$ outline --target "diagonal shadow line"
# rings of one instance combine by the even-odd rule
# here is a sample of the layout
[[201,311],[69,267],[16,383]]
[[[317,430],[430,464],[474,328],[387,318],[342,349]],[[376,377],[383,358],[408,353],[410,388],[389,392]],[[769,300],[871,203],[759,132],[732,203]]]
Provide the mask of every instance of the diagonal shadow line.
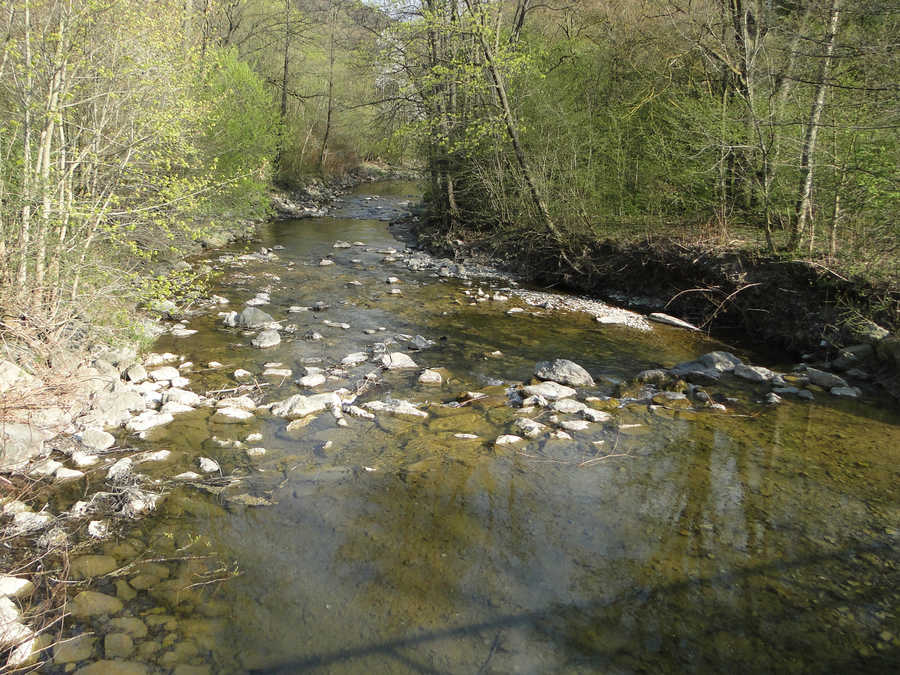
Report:
[[863,553],[885,552],[896,553],[890,542],[868,544],[827,553],[812,555],[788,561],[773,561],[727,571],[707,577],[693,577],[652,588],[636,588],[612,598],[582,603],[552,605],[535,611],[503,615],[485,621],[395,638],[381,642],[312,655],[270,668],[257,669],[249,671],[253,675],[284,675],[378,654],[398,657],[398,650],[447,639],[472,636],[487,631],[494,631],[535,624],[553,618],[578,613],[590,613],[622,603],[636,600],[645,601],[649,596],[669,594],[693,587],[705,585],[733,584],[737,580],[774,571],[783,571],[805,567],[833,560],[846,560]]

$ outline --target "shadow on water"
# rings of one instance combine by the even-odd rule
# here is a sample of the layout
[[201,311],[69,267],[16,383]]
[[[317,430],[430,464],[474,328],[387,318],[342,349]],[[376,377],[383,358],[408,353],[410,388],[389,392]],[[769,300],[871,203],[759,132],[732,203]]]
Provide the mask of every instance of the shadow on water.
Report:
[[[394,639],[312,655],[270,668],[251,670],[256,675],[276,675],[312,671],[336,665],[352,667],[354,661],[374,656],[392,659],[413,673],[457,673],[420,661],[401,651],[447,640],[475,637],[488,638],[486,654],[478,672],[494,672],[491,662],[503,646],[503,632],[512,629],[527,629],[542,640],[552,642],[570,654],[566,668],[592,670],[598,668],[614,672],[642,670],[640,651],[666,653],[670,672],[793,672],[888,673],[896,667],[900,649],[890,645],[879,651],[859,651],[849,644],[838,650],[828,649],[826,658],[809,651],[819,648],[820,636],[815,635],[815,616],[846,605],[863,610],[882,598],[885,588],[896,588],[900,578],[896,564],[880,585],[849,599],[826,593],[821,601],[805,607],[784,603],[752,617],[753,622],[773,628],[768,647],[751,654],[733,647],[733,642],[743,640],[749,616],[723,604],[703,604],[685,612],[678,624],[663,629],[662,634],[642,630],[642,612],[673,602],[685,607],[679,596],[734,586],[747,579],[814,571],[835,563],[852,563],[865,554],[887,554],[900,562],[892,543],[870,541],[855,548],[816,554],[796,559],[751,565],[704,577],[700,576],[648,588],[636,588],[615,597],[585,603],[553,604],[538,610],[496,616],[489,620],[441,629],[417,632]],[[631,615],[635,627],[629,643],[604,648],[603,632],[620,632],[625,614]],[[804,623],[812,618],[812,630],[807,634],[778,634],[777,629]]]

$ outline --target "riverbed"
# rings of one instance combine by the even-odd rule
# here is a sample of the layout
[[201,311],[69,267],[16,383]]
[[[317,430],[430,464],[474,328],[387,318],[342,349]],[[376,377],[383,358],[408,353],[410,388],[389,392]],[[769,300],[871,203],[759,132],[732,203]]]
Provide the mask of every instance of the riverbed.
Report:
[[[160,336],[152,351],[177,355],[193,392],[204,395],[250,394],[259,405],[342,387],[359,394],[358,402],[407,400],[428,417],[374,413],[374,419],[322,412],[301,425],[261,411],[242,423],[222,423],[209,406],[175,415],[175,422],[120,441],[137,451],[171,451],[165,460],[140,465],[165,494],[155,513],[123,528],[124,537],[97,546],[120,565],[143,560],[157,566],[95,581],[96,590],[118,596],[125,606],[115,616],[138,618],[149,630],[131,635],[132,648],[110,654],[157,672],[270,673],[888,672],[900,656],[898,571],[900,416],[873,390],[851,401],[816,390],[812,401],[786,395],[776,406],[764,401],[769,388],[727,377],[707,389],[723,402],[719,408],[657,405],[614,398],[623,382],[648,369],[667,368],[716,350],[732,352],[746,362],[788,372],[793,365],[674,326],[601,323],[589,313],[531,303],[512,280],[413,264],[387,224],[419,198],[412,183],[362,185],[323,217],[269,223],[254,243],[198,258],[217,272],[209,291],[228,301],[189,316],[182,335]],[[586,368],[596,384],[578,388],[577,398],[611,415],[612,421],[499,446],[495,439],[513,432],[522,409],[510,404],[509,389],[532,379],[536,362],[566,358]],[[252,299],[287,330],[271,349],[250,345],[257,332],[224,325],[222,313],[241,310]],[[415,360],[416,369],[379,370],[370,359],[350,367],[338,364],[354,352],[371,356],[376,342]],[[105,657],[103,637],[122,629],[102,615],[76,620],[71,632],[94,630],[99,638],[80,666]],[[214,476],[173,482],[174,475],[197,471],[200,456],[220,465]],[[531,417],[551,427],[569,417],[538,409]],[[321,369],[325,382],[309,389],[294,382]],[[424,368],[438,370],[441,384],[419,383]],[[234,377],[237,368],[249,372],[252,389]]]

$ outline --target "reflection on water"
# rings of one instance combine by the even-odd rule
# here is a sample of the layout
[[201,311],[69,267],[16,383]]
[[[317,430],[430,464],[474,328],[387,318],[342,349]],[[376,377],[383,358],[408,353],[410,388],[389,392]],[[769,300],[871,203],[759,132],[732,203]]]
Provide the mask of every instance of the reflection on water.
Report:
[[[240,366],[258,374],[265,362],[278,361],[297,372],[314,358],[331,364],[381,338],[363,329],[423,335],[439,341],[434,349],[413,355],[419,365],[445,368],[445,384],[438,389],[419,386],[412,374],[389,374],[369,398],[392,395],[427,405],[429,420],[355,419],[343,430],[326,414],[298,432],[286,432],[285,421],[261,416],[250,425],[210,425],[207,412],[187,413],[146,445],[173,450],[173,462],[150,471],[164,477],[192,468],[199,454],[218,459],[225,473],[245,476],[241,490],[273,501],[272,506],[248,507],[188,486],[169,495],[159,515],[140,524],[135,536],[155,555],[172,559],[197,550],[236,565],[237,574],[204,576],[219,562],[173,562],[171,584],[138,594],[129,611],[172,614],[179,622],[172,641],[194,646],[165,663],[208,663],[214,672],[540,673],[553,672],[887,672],[900,656],[897,468],[900,431],[896,414],[870,404],[825,400],[763,408],[751,390],[736,388],[732,416],[635,408],[617,413],[642,427],[583,432],[573,441],[537,440],[517,450],[493,448],[493,438],[509,431],[514,415],[496,382],[527,380],[536,361],[565,356],[614,381],[651,366],[674,364],[718,347],[705,337],[660,327],[647,335],[564,313],[512,317],[490,302],[470,306],[459,282],[443,282],[381,262],[386,255],[361,248],[332,250],[335,240],[362,241],[374,250],[396,245],[383,222],[335,217],[271,224],[262,244],[284,246],[277,262],[251,264],[224,274],[217,292],[230,298],[235,309],[265,286],[271,286],[269,313],[323,333],[322,341],[291,340],[270,351],[253,350],[244,336],[217,328],[213,315],[191,321],[201,331],[188,342],[163,337],[156,351],[176,351],[196,362],[219,361],[230,367],[194,377],[195,391],[234,386],[227,373]],[[254,430],[262,433],[265,457],[248,457],[244,447],[222,448],[210,438],[241,440]],[[486,391],[490,397],[457,409],[440,406],[465,390]],[[278,400],[299,390],[290,382],[270,381],[265,400]],[[376,185],[370,192],[394,191],[385,208],[410,195],[409,185]],[[325,313],[287,314],[290,305],[310,305],[320,299],[332,305]],[[388,295],[387,274],[401,276],[402,296]],[[347,213],[358,215],[367,202],[350,199]],[[322,319],[352,324],[350,329],[323,327]],[[162,665],[166,645],[145,660]],[[608,393],[613,385],[601,379],[595,393]],[[337,264],[319,268],[322,256],[332,256]],[[199,585],[197,579],[229,580]]]

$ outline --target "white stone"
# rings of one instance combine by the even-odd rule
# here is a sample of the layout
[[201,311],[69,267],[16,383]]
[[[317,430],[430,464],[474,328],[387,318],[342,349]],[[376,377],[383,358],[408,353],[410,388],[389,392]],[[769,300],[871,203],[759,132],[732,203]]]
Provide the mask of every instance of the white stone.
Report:
[[171,388],[165,392],[163,399],[165,403],[173,402],[192,407],[197,407],[203,403],[203,398],[199,395],[193,392],[187,390],[176,388]]
[[160,414],[166,414],[173,415],[192,411],[195,409],[190,406],[173,401],[169,401],[162,406],[160,410]]
[[30,595],[34,589],[33,583],[30,580],[8,575],[0,575],[0,597],[8,596],[17,598]]
[[327,266],[334,265],[334,261],[329,259],[322,259],[318,262],[319,266]]
[[89,448],[97,450],[104,450],[114,446],[115,440],[113,435],[101,429],[94,427],[87,427],[81,434],[80,440],[82,444]]
[[340,407],[341,401],[334,392],[306,396],[298,394],[273,404],[271,410],[273,415],[290,419],[295,419],[326,410],[335,406]]
[[125,426],[128,431],[133,432],[142,432],[172,422],[174,418],[171,414],[160,413],[150,410],[134,417],[127,422]]
[[251,457],[257,457],[262,456],[266,454],[266,448],[260,447],[251,447],[246,450],[247,455]]
[[280,343],[281,339],[279,333],[275,330],[264,330],[251,340],[251,344],[255,347],[262,349],[274,347]]
[[254,414],[250,411],[238,408],[228,407],[218,408],[216,412],[212,417],[212,421],[219,423],[238,423],[245,422],[253,418]]
[[201,479],[203,477],[195,472],[188,471],[190,472],[184,472],[173,477],[175,480],[188,481]]
[[74,469],[63,467],[56,470],[55,476],[56,480],[61,482],[65,481],[78,479],[84,477],[84,472]]
[[458,439],[471,440],[478,439],[479,437],[477,435],[468,433],[454,433],[454,437]]
[[572,436],[565,431],[558,430],[551,432],[550,437],[554,439],[561,440],[572,440]]
[[736,376],[754,382],[766,382],[771,380],[775,377],[776,373],[766,368],[758,366],[751,366],[740,363],[735,365],[732,373]]
[[302,387],[309,388],[313,388],[321,385],[325,383],[327,378],[321,374],[314,374],[308,375],[302,377],[297,380],[297,384]]
[[173,379],[169,383],[171,387],[182,388],[186,387],[189,383],[189,379],[183,376],[178,377]]
[[133,460],[130,458],[122,458],[113,464],[109,469],[106,477],[108,481],[114,482],[120,482],[129,477],[133,469]]
[[170,381],[181,376],[177,368],[170,366],[166,366],[161,368],[154,370],[149,373],[149,377],[155,382]]
[[525,440],[519,436],[509,434],[505,434],[498,437],[495,441],[495,445],[509,445],[521,442]]
[[428,413],[420,410],[407,400],[394,400],[392,399],[387,401],[374,401],[365,403],[363,407],[372,411],[393,414],[428,418]]
[[233,374],[234,378],[239,381],[251,378],[252,377],[252,373],[246,370],[242,369],[237,369]]
[[550,401],[556,401],[565,398],[571,397],[576,394],[576,390],[552,381],[548,381],[537,384],[524,387],[524,392],[531,396],[540,396]]
[[260,432],[255,432],[248,435],[244,440],[247,442],[257,442],[263,440],[263,436]]
[[585,420],[569,420],[558,423],[561,427],[567,431],[583,431],[589,428],[591,423]]
[[24,511],[15,514],[13,518],[13,526],[14,530],[20,533],[27,533],[41,529],[50,523],[53,519],[51,515],[44,513],[35,513],[28,511]]
[[105,538],[108,534],[109,529],[107,521],[100,521],[96,520],[90,522],[88,526],[88,534],[92,537],[99,539]]
[[350,415],[354,417],[371,420],[375,420],[375,415],[355,405],[347,406],[346,412]]
[[401,352],[391,352],[393,353],[384,354],[380,360],[382,367],[388,370],[410,369],[414,369],[418,367],[416,363],[407,355]]
[[547,430],[547,426],[528,418],[520,418],[515,422],[514,427],[522,433],[526,438],[534,438]]
[[30,475],[35,476],[48,477],[54,475],[59,468],[63,467],[62,463],[49,458],[40,461],[33,465],[32,469],[29,472]]
[[223,364],[219,362],[215,361],[210,361],[206,366],[210,369],[216,369],[221,368]]
[[367,361],[368,358],[365,352],[357,352],[348,355],[344,357],[341,361],[341,365],[347,367],[353,367]]
[[419,384],[432,385],[442,385],[442,376],[438,371],[430,369],[426,369],[419,375],[418,380]]
[[582,416],[587,420],[591,422],[607,422],[612,419],[612,415],[608,412],[596,410],[591,408],[586,408],[581,411]]
[[293,372],[289,369],[279,368],[266,368],[263,372],[263,376],[270,377],[278,377],[287,378],[291,376]]
[[134,463],[157,462],[167,461],[171,455],[170,450],[160,450],[156,451],[150,451],[139,454],[134,459]]
[[198,462],[200,469],[203,473],[207,473],[220,472],[221,470],[219,464],[215,460],[205,457],[199,457]]
[[248,411],[256,411],[257,406],[254,400],[249,396],[232,397],[221,399],[216,402],[216,408],[237,408]]

